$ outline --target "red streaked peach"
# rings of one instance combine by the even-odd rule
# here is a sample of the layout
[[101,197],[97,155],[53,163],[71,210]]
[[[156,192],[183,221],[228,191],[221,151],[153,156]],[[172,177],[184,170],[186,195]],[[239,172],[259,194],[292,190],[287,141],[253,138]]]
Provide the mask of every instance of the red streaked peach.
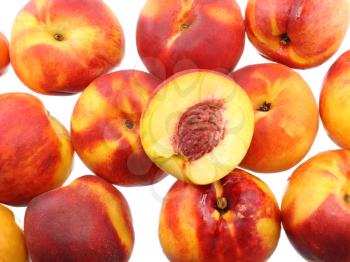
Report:
[[56,119],[49,115],[41,101],[31,95],[20,93],[10,93],[0,95],[0,202],[11,205],[26,205],[33,197],[62,185],[70,173],[73,155],[73,150],[68,132]]
[[350,149],[350,124],[348,120],[350,116],[350,108],[349,104],[350,94],[350,51],[346,51],[342,56],[340,56],[330,69],[324,81],[320,97],[320,113],[324,126],[332,140],[340,146],[347,149]]
[[128,261],[132,251],[134,240],[134,235],[131,216],[128,204],[122,194],[114,187],[102,179],[95,176],[85,176],[77,179],[68,186],[48,192],[33,199],[28,206],[25,216],[24,228],[25,238],[30,256],[34,262],[61,261],[90,262],[113,261],[124,262]]
[[27,252],[24,239],[23,233],[16,223],[14,215],[11,210],[0,204],[0,261],[5,262],[27,262],[28,260]]
[[0,32],[0,75],[2,75],[4,73],[10,62],[9,53],[9,49],[8,42],[5,36]]
[[350,161],[350,151],[342,150],[335,150],[321,153],[310,159],[297,168],[289,179],[289,183],[282,202],[282,219],[283,225],[289,239],[298,252],[308,261],[327,262],[346,262],[350,260]]
[[315,139],[318,129],[319,118],[317,105],[310,88],[300,75],[289,68],[285,66],[277,64],[260,64],[245,67],[237,71],[232,74],[233,79],[246,91],[252,102],[255,112],[255,128],[253,138],[249,150],[240,166],[258,172],[278,172],[286,170],[297,164],[309,151]]
[[80,92],[85,88],[96,78],[109,70],[121,61],[124,51],[124,36],[118,20],[105,3],[101,0],[30,0],[17,16],[13,26],[10,49],[11,62],[16,73],[23,83],[36,92],[47,94],[66,94]]
[[273,195],[267,186],[259,179],[241,170],[236,169],[223,179],[214,184],[205,186],[197,186],[178,181],[167,194],[164,200],[160,218],[159,233],[160,240],[163,250],[170,261],[175,262],[209,262],[213,261],[218,262],[262,262],[267,260],[276,248],[280,233],[280,213],[278,205]]
[[262,55],[276,62],[282,63],[291,67],[304,69],[318,66],[330,58],[338,49],[345,36],[349,23],[350,13],[349,0],[310,0],[306,1],[294,0],[249,0],[246,10],[245,21],[247,33],[249,39]]
[[85,164],[96,174],[115,184],[127,186],[146,185],[156,183],[166,175],[147,157],[142,147],[139,134],[139,124],[142,112],[154,89],[160,84],[160,80],[149,74],[140,71],[130,70],[125,70],[112,73],[101,77],[95,80],[83,93],[76,104],[71,121],[72,138],[75,149]]
[[230,72],[236,66],[243,52],[245,35],[244,24],[240,8],[234,0],[223,0],[219,1],[211,0],[195,0],[185,1],[175,0],[171,1],[155,0],[148,0],[145,5],[140,15],[137,27],[137,45],[139,54],[147,69],[153,74],[162,79],[165,79],[177,72],[189,69],[204,69],[217,70],[223,72]]

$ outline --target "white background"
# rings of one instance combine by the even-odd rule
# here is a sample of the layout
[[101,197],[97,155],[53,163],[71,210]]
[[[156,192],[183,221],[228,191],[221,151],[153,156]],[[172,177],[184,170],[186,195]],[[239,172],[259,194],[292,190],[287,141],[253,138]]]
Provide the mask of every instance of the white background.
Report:
[[[134,249],[131,259],[132,262],[147,261],[167,261],[161,249],[158,239],[158,221],[162,198],[174,182],[174,178],[168,177],[156,185],[142,188],[119,188],[128,200],[132,213],[136,238]],[[138,56],[135,40],[135,30],[138,17],[145,0],[110,0],[105,1],[114,11],[123,27],[126,40],[126,53],[123,62],[114,70],[125,69],[136,69],[145,70]],[[74,105],[79,95],[63,97],[46,96],[35,94],[43,101],[47,109],[69,129],[70,118]],[[349,32],[339,51],[328,61],[320,67],[304,71],[298,71],[310,85],[317,101],[319,100],[319,95],[323,78],[331,65],[350,45],[350,35]],[[1,0],[0,5],[0,29],[9,39],[11,32],[12,24],[17,13],[27,1],[23,0],[7,1]],[[280,203],[289,177],[294,169],[282,173],[257,175],[269,185]],[[286,238],[283,231],[277,249],[269,261],[273,262],[288,261],[299,262],[304,261],[295,251]],[[21,83],[10,68],[8,72],[0,78],[0,93],[11,92],[26,92],[34,94]],[[315,143],[306,158],[307,159],[321,151],[337,148],[335,144],[329,139],[324,130],[321,123],[319,132]],[[261,57],[247,39],[243,56],[237,68],[251,64],[267,62],[267,60]],[[75,155],[75,165],[67,184],[79,176],[92,173],[82,164],[79,158]],[[12,208],[15,212],[18,221],[22,226],[25,208]],[[243,14],[248,0],[238,0]]]

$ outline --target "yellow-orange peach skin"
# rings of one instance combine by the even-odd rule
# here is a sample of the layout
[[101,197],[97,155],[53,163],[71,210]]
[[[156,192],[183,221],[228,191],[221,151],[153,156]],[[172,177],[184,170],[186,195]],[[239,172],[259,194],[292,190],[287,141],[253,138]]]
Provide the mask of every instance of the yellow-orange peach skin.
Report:
[[350,149],[350,125],[349,121],[350,117],[350,103],[349,105],[350,97],[350,51],[347,51],[332,65],[324,81],[320,98],[320,113],[324,126],[332,140],[340,146],[347,149]]
[[0,205],[0,262],[27,262],[28,260],[27,252],[24,239],[23,233],[16,223],[14,215],[9,209],[2,205]]
[[122,29],[116,17],[102,0],[30,0],[18,14],[13,25],[10,49],[11,62],[16,73],[23,83],[36,92],[47,94],[64,94],[75,93],[83,90],[96,78],[109,70],[121,61],[124,51],[124,38]]
[[289,66],[295,68],[310,68],[321,64],[330,58],[338,49],[343,40],[349,24],[350,10],[348,0],[309,0],[305,1],[297,0],[249,0],[245,14],[245,21],[247,33],[249,39],[262,55],[272,60]]
[[350,260],[350,211],[349,207],[350,203],[350,152],[345,150],[335,150],[321,153],[310,159],[297,168],[290,178],[289,183],[282,202],[282,220],[284,228],[289,239],[298,252],[304,257],[306,261],[329,262],[346,262]]
[[276,248],[280,233],[280,212],[277,202],[268,187],[260,180],[244,171],[236,169],[223,179],[214,184],[205,186],[197,186],[178,181],[167,194],[164,200],[160,218],[159,232],[160,242],[165,254],[171,262],[237,262],[262,262],[267,260]]
[[75,148],[80,157],[87,166],[96,174],[115,184],[127,186],[147,185],[156,183],[166,175],[147,157],[142,147],[139,134],[139,127],[141,115],[152,93],[161,81],[150,74],[139,71],[131,70],[125,70],[112,73],[101,77],[95,80],[83,93],[75,106],[71,121],[72,140]]
[[255,126],[253,138],[249,150],[240,166],[258,172],[276,172],[283,171],[292,167],[298,163],[307,154],[315,139],[318,129],[319,122],[318,109],[317,105],[310,88],[300,75],[285,66],[277,64],[261,64],[248,66],[237,71],[232,74],[233,79],[246,91],[251,100],[255,114]]
[[223,72],[231,72],[238,62],[243,52],[245,36],[244,23],[240,8],[235,0],[190,0],[186,1],[178,0],[167,1],[161,0],[148,0],[145,5],[140,15],[137,27],[137,45],[139,54],[144,64],[151,73],[162,79],[165,79],[178,72],[188,69],[204,69],[217,70]]
[[9,53],[9,49],[8,42],[5,36],[1,33],[0,34],[0,75],[2,75],[5,71],[10,62]]
[[35,97],[31,95],[22,93],[10,93],[0,95],[0,198],[0,202],[11,205],[26,205],[33,197],[62,185],[70,173],[73,155],[73,150],[68,131],[56,119],[49,115],[43,104]]
[[102,179],[95,176],[84,176],[75,180],[69,186],[54,190],[39,196],[30,202],[25,214],[24,229],[25,239],[32,262],[60,262],[64,261],[87,262],[102,262],[106,261],[125,262],[129,261],[134,242],[134,234],[130,210],[127,202],[121,193],[109,183]]

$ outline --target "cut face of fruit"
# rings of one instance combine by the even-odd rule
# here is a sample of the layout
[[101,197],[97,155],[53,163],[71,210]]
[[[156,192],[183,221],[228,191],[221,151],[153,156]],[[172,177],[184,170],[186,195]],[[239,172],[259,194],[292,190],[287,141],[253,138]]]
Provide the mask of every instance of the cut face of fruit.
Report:
[[222,74],[205,70],[191,70],[178,73],[160,85],[142,116],[140,130],[143,147],[148,156],[162,169],[180,179],[197,184],[207,184],[217,181],[226,175],[238,165],[246,154],[252,138],[254,125],[254,119],[252,107],[249,99],[245,92],[231,79]]

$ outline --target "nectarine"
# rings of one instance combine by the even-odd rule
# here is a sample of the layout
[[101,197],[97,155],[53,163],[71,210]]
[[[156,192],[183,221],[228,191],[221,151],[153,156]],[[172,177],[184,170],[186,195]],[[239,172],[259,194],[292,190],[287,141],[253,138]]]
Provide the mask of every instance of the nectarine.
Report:
[[10,62],[9,53],[9,49],[8,42],[5,36],[1,33],[0,34],[0,75],[2,75],[5,71]]

